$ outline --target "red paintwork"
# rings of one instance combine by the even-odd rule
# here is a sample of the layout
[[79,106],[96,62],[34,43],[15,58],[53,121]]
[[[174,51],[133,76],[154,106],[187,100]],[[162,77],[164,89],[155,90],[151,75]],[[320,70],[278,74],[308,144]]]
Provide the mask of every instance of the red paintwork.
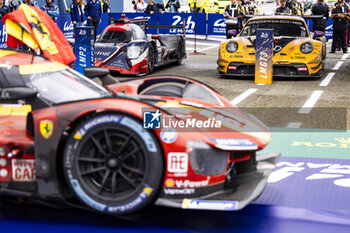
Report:
[[14,52],[16,53],[9,54],[5,56],[1,56],[0,59],[0,64],[3,64],[10,63],[14,66],[29,64],[38,64],[47,63],[48,61],[48,60],[42,57],[37,56],[32,54],[26,53],[20,53]]
[[[137,118],[142,122],[142,108],[154,108],[148,104],[137,100],[121,98],[104,98],[106,99],[87,100],[55,106],[38,110],[32,111],[34,123],[34,138],[26,132],[26,117],[0,116],[0,146],[5,147],[7,154],[15,145],[24,149],[25,158],[33,158],[39,154],[46,156],[58,157],[59,145],[63,133],[71,127],[75,127],[75,124],[80,117],[85,116],[91,113],[102,112],[122,112],[133,116]],[[160,136],[160,130],[153,130],[160,143],[166,163],[170,152],[175,152],[190,153],[190,151],[186,151],[186,145],[188,141],[203,141],[214,147],[217,146],[207,138],[241,138],[248,139],[258,145],[258,150],[262,149],[269,143],[251,135],[244,133],[246,125],[253,126],[259,132],[268,132],[267,128],[249,117],[216,92],[197,81],[190,81],[201,86],[211,93],[217,99],[217,103],[207,103],[202,101],[173,97],[166,97],[154,96],[157,100],[160,98],[164,100],[155,104],[163,115],[168,115],[162,109],[163,104],[171,101],[180,103],[184,101],[207,107],[231,107],[231,113],[241,121],[240,125],[237,125],[237,130],[232,130],[225,132],[206,131],[186,132],[178,132],[178,138],[171,144],[163,143]],[[188,171],[185,177],[178,177],[173,173],[166,171],[164,178],[163,186],[168,187],[171,182],[166,181],[186,180],[193,181],[208,181],[208,185],[220,183],[226,179],[225,173],[215,176],[211,176],[196,174],[189,163]],[[137,97],[139,95],[138,90],[140,86],[147,81],[168,78],[173,78],[182,80],[186,82],[188,78],[164,76],[162,77],[152,77],[134,80],[128,82],[118,83],[105,87],[111,91],[120,92]],[[49,120],[53,122],[53,134],[47,139],[42,136],[40,132],[40,122],[43,120]],[[0,59],[0,63],[9,58],[20,64],[28,64],[33,56],[25,54],[17,53],[17,55],[9,55]],[[194,110],[190,113],[195,118],[204,120],[209,118]],[[9,182],[11,176],[9,175],[0,180],[0,182]],[[33,63],[41,63],[46,61],[44,59],[35,58]],[[10,172],[10,166],[5,167]],[[55,170],[55,166],[49,168]],[[249,159],[247,156],[242,159]],[[152,98],[152,96],[147,96],[148,98]]]
[[[18,158],[17,156],[9,157],[8,154],[12,152],[17,155],[21,155],[21,159],[34,159],[34,154],[31,152],[34,152],[34,143],[33,139],[31,135],[27,133],[26,126],[26,116],[0,116],[0,147],[5,148],[5,156],[1,156],[0,159],[6,159],[6,166],[0,166],[0,170],[6,169],[8,175],[4,177],[0,177],[0,182],[10,182],[12,175],[11,163],[12,159]],[[23,149],[22,154],[19,154],[18,147]]]
[[126,26],[128,25],[122,24],[115,24],[107,26],[104,30],[111,31],[131,31],[130,27]]
[[[105,68],[111,70],[117,71],[121,74],[134,75],[146,74],[149,72],[148,69],[148,56],[147,58],[141,61],[140,63],[136,64],[129,69],[125,69],[120,67],[112,66],[105,66],[103,62],[98,60],[95,62],[95,66],[97,66]],[[107,60],[106,64],[108,62]]]

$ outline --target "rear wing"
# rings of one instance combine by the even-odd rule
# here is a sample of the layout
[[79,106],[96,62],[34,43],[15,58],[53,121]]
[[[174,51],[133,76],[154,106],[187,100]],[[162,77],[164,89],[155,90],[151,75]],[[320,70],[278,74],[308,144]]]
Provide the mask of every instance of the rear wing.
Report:
[[[322,15],[307,15],[301,16],[299,16],[305,19],[322,19],[325,17]],[[268,15],[245,15],[242,17],[249,19],[254,17],[265,16],[270,16]],[[287,15],[290,16],[296,16],[294,15]]]
[[[123,17],[121,18],[123,19],[111,20],[114,24],[123,24],[132,23],[137,25],[146,33],[147,28],[158,28],[156,29],[167,28],[175,28],[182,29],[184,37],[186,34],[186,19],[183,19],[183,21],[182,25],[150,25],[148,24],[149,20],[148,18],[137,18],[131,19]],[[158,31],[157,33],[159,34],[159,29]]]

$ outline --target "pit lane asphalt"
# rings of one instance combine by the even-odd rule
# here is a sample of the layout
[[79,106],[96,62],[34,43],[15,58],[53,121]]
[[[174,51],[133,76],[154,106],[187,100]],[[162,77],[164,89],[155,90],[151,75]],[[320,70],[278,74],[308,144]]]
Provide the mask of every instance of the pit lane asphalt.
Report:
[[[178,66],[169,65],[164,67],[157,68],[151,76],[162,75],[175,75],[193,78],[201,81],[209,85],[218,91],[229,100],[233,100],[248,90],[248,95],[236,105],[250,113],[254,114],[266,124],[271,127],[283,127],[333,129],[350,129],[350,89],[350,76],[349,72],[350,56],[345,55],[339,50],[334,54],[329,53],[331,44],[327,42],[327,51],[326,66],[321,78],[317,79],[310,78],[296,79],[274,79],[273,84],[269,85],[256,85],[253,78],[219,78],[216,72],[218,55],[218,48],[220,41],[226,40],[223,37],[197,38],[196,52],[205,53],[202,55],[194,55],[190,54],[194,51],[194,40],[191,36],[186,42],[188,57],[184,59],[182,65]],[[308,100],[311,101],[311,108],[305,111],[310,113],[300,113],[302,108]],[[324,81],[325,86],[319,86],[326,77],[330,82]],[[320,95],[318,99],[310,96],[314,93]],[[124,79],[124,77],[118,77],[118,79]]]

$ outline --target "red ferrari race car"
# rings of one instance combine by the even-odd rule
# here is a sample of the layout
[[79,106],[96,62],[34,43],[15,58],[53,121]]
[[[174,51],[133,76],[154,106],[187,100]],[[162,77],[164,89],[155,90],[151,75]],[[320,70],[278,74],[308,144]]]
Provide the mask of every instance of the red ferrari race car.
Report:
[[[66,66],[32,54],[9,50],[0,50],[0,103],[0,195],[20,196],[33,200],[39,199],[57,201],[64,204],[78,206],[104,213],[123,214],[138,210],[154,202],[160,205],[183,208],[194,209],[239,210],[258,197],[264,189],[267,179],[279,157],[279,153],[263,154],[255,154],[270,142],[270,134],[264,125],[254,117],[241,111],[211,88],[197,81],[180,77],[150,77],[119,83],[109,75],[109,71],[101,68],[90,68],[85,71],[88,76],[99,77],[103,87]],[[213,131],[205,129],[187,132],[179,130],[173,125],[184,121],[184,109],[192,116],[190,125],[200,127],[210,121],[223,122],[225,130]],[[156,124],[160,118],[167,119],[172,117],[173,121],[171,130],[165,125]]]

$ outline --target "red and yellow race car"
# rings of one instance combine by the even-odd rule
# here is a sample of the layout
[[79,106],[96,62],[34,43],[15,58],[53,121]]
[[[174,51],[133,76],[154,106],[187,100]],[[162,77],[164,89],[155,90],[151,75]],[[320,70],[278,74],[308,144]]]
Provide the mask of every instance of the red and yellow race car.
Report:
[[243,208],[261,194],[279,156],[278,152],[264,155],[256,153],[268,144],[271,138],[269,131],[259,120],[233,106],[227,100],[205,84],[187,78],[177,77],[161,77],[145,78],[119,83],[109,75],[109,71],[101,68],[90,68],[86,70],[86,75],[100,78],[103,87],[66,66],[32,54],[9,50],[0,50],[0,131],[0,195],[21,196],[32,200],[38,198],[82,206],[102,213],[123,214],[138,210],[153,202],[160,205],[190,209],[236,210]]

